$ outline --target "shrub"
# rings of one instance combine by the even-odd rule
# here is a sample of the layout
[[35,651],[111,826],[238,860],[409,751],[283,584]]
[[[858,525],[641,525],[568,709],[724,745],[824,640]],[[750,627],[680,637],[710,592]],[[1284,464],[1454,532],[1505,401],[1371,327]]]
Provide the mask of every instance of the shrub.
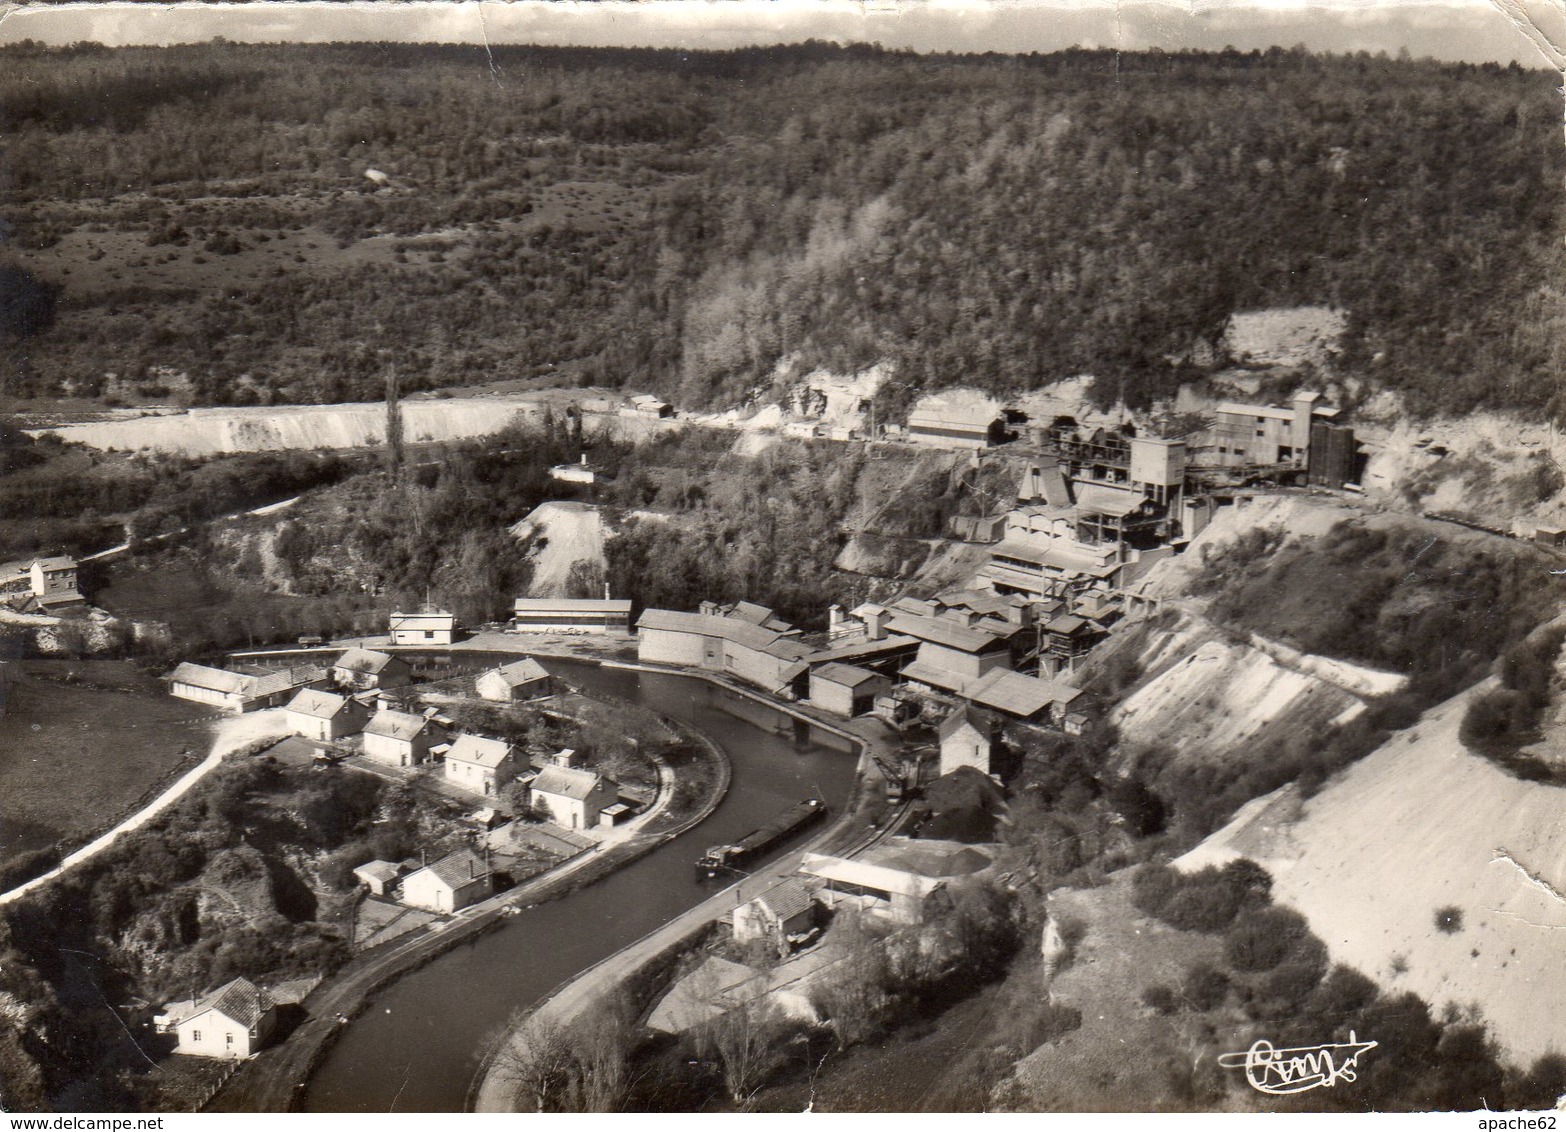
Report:
[[1225,958],[1235,970],[1250,972],[1270,971],[1311,938],[1305,919],[1290,909],[1271,906],[1264,908],[1248,909],[1234,921],[1225,939]]
[[1160,1015],[1169,1015],[1175,1013],[1179,1009],[1180,1001],[1178,996],[1174,990],[1165,984],[1156,984],[1146,987],[1142,995],[1143,1003]]
[[1454,934],[1461,930],[1463,925],[1463,914],[1461,909],[1455,906],[1449,905],[1436,910],[1434,918],[1436,928],[1440,931],[1447,934]]
[[1132,902],[1137,909],[1147,915],[1162,918],[1164,910],[1181,885],[1181,879],[1178,873],[1168,865],[1149,863],[1141,867],[1133,877],[1132,892]]
[[1223,884],[1207,883],[1187,883],[1174,893],[1165,905],[1161,918],[1175,928],[1188,931],[1213,932],[1222,931],[1233,922],[1240,906],[1236,893]]
[[1189,967],[1182,985],[1183,997],[1198,1011],[1210,1011],[1222,1005],[1227,999],[1231,984],[1228,976],[1221,970],[1205,962],[1199,962]]

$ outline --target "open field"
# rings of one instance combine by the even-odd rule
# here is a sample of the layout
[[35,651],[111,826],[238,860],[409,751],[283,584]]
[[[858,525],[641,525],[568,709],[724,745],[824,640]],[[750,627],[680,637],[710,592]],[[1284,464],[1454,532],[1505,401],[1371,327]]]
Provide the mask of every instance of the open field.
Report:
[[145,793],[188,758],[206,754],[209,726],[217,711],[166,696],[159,684],[127,663],[112,661],[30,661],[18,663],[19,679],[13,684],[8,714],[0,718],[0,861],[106,826],[133,807]]

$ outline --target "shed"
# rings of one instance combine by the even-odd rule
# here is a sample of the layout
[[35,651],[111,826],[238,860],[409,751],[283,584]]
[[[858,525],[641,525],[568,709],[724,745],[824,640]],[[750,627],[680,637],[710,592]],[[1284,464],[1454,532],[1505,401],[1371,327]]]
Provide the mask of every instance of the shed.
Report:
[[876,697],[891,690],[891,682],[887,677],[868,669],[848,664],[833,662],[818,667],[810,672],[809,697],[813,705],[842,716],[851,717],[866,714],[873,710]]

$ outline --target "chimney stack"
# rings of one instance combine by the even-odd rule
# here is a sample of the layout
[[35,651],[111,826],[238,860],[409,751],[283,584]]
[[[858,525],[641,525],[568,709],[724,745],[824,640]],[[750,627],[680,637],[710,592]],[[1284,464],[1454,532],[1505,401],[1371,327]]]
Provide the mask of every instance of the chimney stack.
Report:
[[887,634],[886,624],[889,614],[885,609],[877,608],[867,612],[865,619],[867,630],[867,638],[872,641],[884,640]]

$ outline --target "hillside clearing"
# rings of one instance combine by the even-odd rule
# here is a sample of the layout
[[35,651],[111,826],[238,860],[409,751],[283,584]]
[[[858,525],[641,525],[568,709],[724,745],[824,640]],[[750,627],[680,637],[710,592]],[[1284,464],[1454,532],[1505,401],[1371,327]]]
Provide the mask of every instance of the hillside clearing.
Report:
[[[1463,748],[1457,732],[1468,698],[1489,686],[1488,681],[1441,704],[1308,800],[1298,801],[1292,787],[1248,807],[1235,820],[1175,863],[1185,871],[1246,855],[1267,868],[1274,877],[1274,898],[1304,913],[1337,962],[1357,968],[1386,987],[1413,991],[1438,1008],[1449,1002],[1475,1007],[1508,1056],[1523,1060],[1566,1049],[1566,1025],[1558,1006],[1566,997],[1566,939],[1558,931],[1566,925],[1566,829],[1560,818],[1566,790],[1519,780]],[[1437,930],[1436,913],[1452,907],[1461,913],[1457,931]]]

